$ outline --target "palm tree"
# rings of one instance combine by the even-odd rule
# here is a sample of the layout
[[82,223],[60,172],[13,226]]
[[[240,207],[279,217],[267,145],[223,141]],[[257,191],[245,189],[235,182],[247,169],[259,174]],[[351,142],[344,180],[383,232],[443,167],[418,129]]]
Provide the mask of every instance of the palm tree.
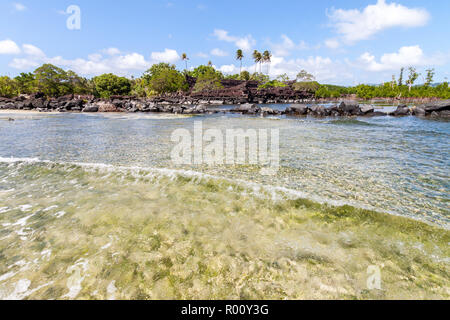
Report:
[[239,60],[240,62],[240,72],[239,74],[243,73],[242,72],[242,61],[244,57],[243,51],[240,49],[238,49],[236,53],[236,60]]
[[268,70],[267,72],[269,76],[270,70],[270,66],[272,55],[270,52],[271,51],[265,50],[262,56],[262,58],[263,62],[268,63]]
[[190,59],[188,58],[186,53],[184,53],[181,55],[181,58],[184,62],[185,60],[186,67],[186,71],[188,68],[187,61]]
[[255,62],[255,74],[257,71],[257,67],[258,63],[261,63],[262,59],[262,55],[258,50],[254,50],[253,55],[252,55]]

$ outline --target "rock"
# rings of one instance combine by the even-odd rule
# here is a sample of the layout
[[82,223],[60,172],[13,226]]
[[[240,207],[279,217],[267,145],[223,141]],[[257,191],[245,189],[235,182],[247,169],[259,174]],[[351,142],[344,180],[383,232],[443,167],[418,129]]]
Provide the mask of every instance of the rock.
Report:
[[14,121],[16,120],[12,118],[8,118],[8,121]]
[[421,106],[426,112],[426,113],[430,113],[435,111],[438,112],[445,110],[450,110],[450,100],[442,100],[444,101],[440,101],[432,102],[428,103]]
[[398,116],[404,116],[411,115],[411,111],[409,107],[405,105],[400,105],[396,108],[398,109],[392,113],[391,114],[391,115]]
[[327,116],[329,113],[325,107],[321,105],[314,105],[310,107],[308,113],[315,116]]
[[361,107],[360,105],[360,110],[362,114],[364,114],[373,113],[375,109],[373,105],[362,105]]
[[102,102],[98,102],[95,104],[98,108],[97,112],[119,112],[123,111],[119,109],[115,104],[108,102],[100,101]]
[[236,108],[231,110],[231,112],[239,112],[245,114],[255,114],[259,112],[260,110],[260,109],[256,104],[252,104],[249,103],[241,105],[240,106]]
[[426,113],[425,109],[421,106],[416,106],[412,108],[412,114],[416,116],[422,117],[426,115]]
[[98,112],[99,109],[98,106],[97,106],[93,104],[89,104],[87,105],[86,105],[82,111],[82,112],[89,113],[93,113]]
[[284,113],[288,115],[306,115],[308,111],[308,107],[306,105],[298,104],[293,104],[286,109]]
[[341,102],[337,109],[340,115],[346,116],[359,115],[361,110],[358,103],[355,101],[344,101],[342,102]]
[[273,115],[277,114],[277,112],[271,108],[267,107],[263,107],[261,108],[260,108],[259,112],[263,115]]

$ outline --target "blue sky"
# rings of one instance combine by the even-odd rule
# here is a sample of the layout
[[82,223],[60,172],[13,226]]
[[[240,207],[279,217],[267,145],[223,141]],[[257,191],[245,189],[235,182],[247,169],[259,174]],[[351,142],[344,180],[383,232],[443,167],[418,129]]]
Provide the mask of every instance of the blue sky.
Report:
[[[450,35],[448,17],[450,1],[386,0],[369,0],[339,1],[326,0],[310,1],[269,1],[263,0],[227,1],[205,0],[200,1],[162,0],[96,1],[74,0],[16,1],[0,0],[0,73],[13,76],[21,72],[34,70],[41,63],[51,63],[89,77],[107,72],[130,76],[139,76],[154,63],[164,61],[173,63],[184,69],[184,63],[178,59],[182,52],[189,54],[189,68],[212,61],[216,68],[226,73],[239,73],[239,64],[234,58],[237,48],[245,50],[244,69],[254,72],[255,66],[251,58],[252,50],[270,50],[273,55],[271,66],[265,65],[261,69],[274,77],[285,72],[293,78],[302,69],[309,71],[321,82],[338,84],[377,83],[391,80],[393,74],[398,74],[400,67],[415,66],[421,72],[430,67],[436,68],[436,82],[450,78]],[[66,13],[69,5],[77,5],[81,11],[81,29],[73,30],[67,29],[67,20],[73,15]]]

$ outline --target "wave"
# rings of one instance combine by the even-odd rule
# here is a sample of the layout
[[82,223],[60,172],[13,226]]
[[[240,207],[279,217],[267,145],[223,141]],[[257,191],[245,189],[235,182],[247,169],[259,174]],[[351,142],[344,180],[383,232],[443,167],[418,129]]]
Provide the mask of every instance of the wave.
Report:
[[[0,163],[13,164],[38,164],[55,166],[70,167],[76,166],[87,171],[94,171],[107,174],[111,173],[128,174],[137,179],[142,178],[166,177],[173,181],[178,178],[185,178],[195,183],[211,183],[218,185],[224,182],[231,186],[235,186],[243,188],[247,192],[258,198],[267,199],[268,197],[273,201],[289,201],[304,200],[311,204],[317,204],[318,206],[347,207],[357,210],[366,210],[375,212],[378,210],[368,204],[363,205],[343,200],[338,200],[311,195],[301,191],[281,186],[273,186],[245,180],[214,175],[192,170],[150,167],[134,166],[125,166],[101,163],[77,162],[71,162],[44,160],[38,158],[0,157]],[[450,226],[444,225],[437,225],[425,219],[418,217],[406,216],[390,210],[385,210],[382,214],[387,214],[393,216],[412,220],[450,230]],[[220,188],[213,188],[213,190],[220,190]],[[222,192],[227,192],[227,189],[223,189]]]
[[355,126],[363,126],[378,127],[382,125],[380,125],[363,121],[355,119],[340,119],[338,120],[333,120],[326,122],[326,123],[334,125],[338,125]]

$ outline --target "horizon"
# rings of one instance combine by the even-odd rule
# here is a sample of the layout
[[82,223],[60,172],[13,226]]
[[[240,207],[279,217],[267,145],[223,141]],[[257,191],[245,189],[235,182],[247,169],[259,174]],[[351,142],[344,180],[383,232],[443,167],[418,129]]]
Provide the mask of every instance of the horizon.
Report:
[[[235,1],[224,3],[201,2],[189,4],[178,1],[135,1],[125,9],[118,3],[75,1],[51,1],[42,4],[29,1],[8,1],[1,4],[0,63],[3,75],[13,77],[23,72],[31,72],[44,63],[50,63],[88,78],[109,72],[128,77],[140,77],[153,63],[166,62],[176,65],[179,70],[185,69],[185,63],[180,57],[182,53],[188,53],[188,70],[212,61],[214,67],[225,74],[239,73],[240,63],[235,59],[236,49],[244,50],[243,69],[252,73],[257,69],[251,57],[253,50],[269,50],[273,55],[271,64],[262,66],[262,72],[270,73],[271,79],[286,72],[292,80],[300,70],[304,69],[313,74],[318,82],[335,85],[352,86],[359,84],[378,84],[392,81],[392,75],[398,76],[401,67],[415,66],[422,75],[417,81],[422,84],[425,70],[431,68],[436,70],[435,83],[447,82],[450,75],[450,45],[436,40],[448,38],[445,12],[450,12],[450,3],[420,3],[420,1],[388,0],[355,1],[338,5],[329,0],[316,3],[288,3],[271,9],[265,10],[264,1],[255,6],[250,2],[240,4]],[[74,12],[67,9],[74,4],[80,8],[80,29],[69,30],[67,22]],[[284,19],[266,23],[282,15]],[[306,12],[301,18],[296,18],[299,12]]]

